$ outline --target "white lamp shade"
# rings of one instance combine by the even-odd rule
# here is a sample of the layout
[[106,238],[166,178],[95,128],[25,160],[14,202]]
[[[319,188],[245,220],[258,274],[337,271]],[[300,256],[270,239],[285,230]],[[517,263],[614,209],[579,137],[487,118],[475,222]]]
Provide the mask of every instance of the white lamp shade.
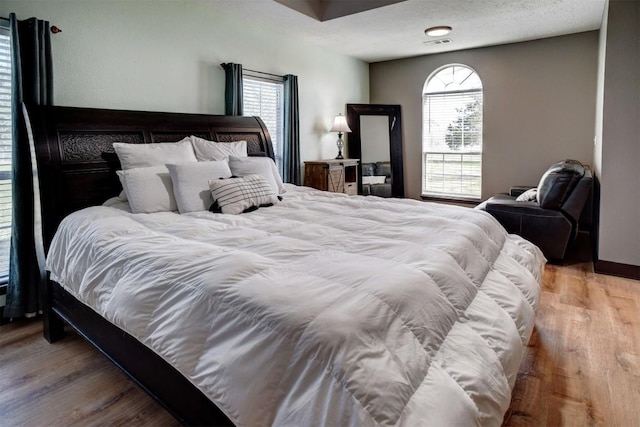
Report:
[[347,123],[346,118],[341,114],[339,114],[335,117],[334,122],[332,128],[331,127],[330,132],[352,132]]

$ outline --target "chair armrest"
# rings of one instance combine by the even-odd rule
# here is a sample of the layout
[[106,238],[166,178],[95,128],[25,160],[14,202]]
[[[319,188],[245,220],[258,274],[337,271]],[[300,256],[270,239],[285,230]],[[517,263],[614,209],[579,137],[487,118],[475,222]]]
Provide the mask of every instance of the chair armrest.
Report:
[[511,214],[521,216],[553,217],[564,217],[560,211],[550,210],[541,208],[536,202],[517,201],[513,200],[500,200],[495,202],[488,200],[484,205],[484,210],[490,213],[496,212],[500,212],[504,214]]
[[526,191],[530,189],[535,188],[535,186],[512,186],[509,191],[509,195],[513,197],[517,197],[519,196]]
[[509,200],[505,197],[499,200],[489,200],[483,203],[481,208],[496,218],[509,233],[517,234],[534,243],[541,249],[547,258],[556,259],[563,259],[568,243],[572,238],[572,223],[561,212],[542,208],[535,202],[518,202],[514,200]]

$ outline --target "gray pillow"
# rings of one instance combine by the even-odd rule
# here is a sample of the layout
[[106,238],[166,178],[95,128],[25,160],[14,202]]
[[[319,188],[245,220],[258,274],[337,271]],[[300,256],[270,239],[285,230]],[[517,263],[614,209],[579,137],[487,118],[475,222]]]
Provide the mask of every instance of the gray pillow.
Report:
[[159,166],[129,169],[116,172],[120,180],[127,197],[132,213],[140,213],[168,212],[176,210],[176,203],[173,192],[172,183],[169,172],[166,166]]
[[181,214],[196,211],[207,211],[213,202],[208,184],[209,179],[229,178],[232,174],[230,169],[226,160],[220,161],[204,161],[191,163],[167,164],[173,186],[173,191],[178,209]]
[[245,176],[255,174],[263,176],[272,188],[276,194],[281,194],[286,191],[276,165],[270,157],[243,157],[229,156],[229,166],[233,176]]

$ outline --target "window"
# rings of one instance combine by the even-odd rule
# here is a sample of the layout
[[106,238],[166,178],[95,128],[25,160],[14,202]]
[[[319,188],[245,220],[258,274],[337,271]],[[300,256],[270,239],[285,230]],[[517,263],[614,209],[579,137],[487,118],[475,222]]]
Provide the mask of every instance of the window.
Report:
[[427,80],[423,89],[423,175],[422,196],[464,199],[481,199],[483,93],[480,78],[474,70],[464,65],[452,65],[443,68],[433,73]]
[[12,211],[11,164],[12,149],[11,98],[12,94],[10,33],[8,26],[8,21],[0,20],[0,283],[6,283],[9,272],[9,258],[11,235]]
[[243,73],[243,115],[248,116],[259,116],[265,124],[271,137],[275,153],[276,163],[281,171],[282,155],[282,141],[284,132],[283,121],[284,110],[283,97],[283,91],[284,87],[282,78],[275,76],[271,76],[267,78],[259,76],[263,73],[258,73],[245,70]]

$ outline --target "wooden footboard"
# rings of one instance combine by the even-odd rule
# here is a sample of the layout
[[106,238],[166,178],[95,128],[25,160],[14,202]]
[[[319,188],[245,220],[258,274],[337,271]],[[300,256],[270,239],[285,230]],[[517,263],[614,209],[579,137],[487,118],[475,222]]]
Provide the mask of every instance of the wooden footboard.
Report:
[[77,300],[56,282],[48,281],[46,287],[50,304],[44,315],[44,332],[46,340],[53,342],[63,337],[65,323],[69,325],[115,364],[182,423],[186,425],[233,426],[233,424],[217,406],[172,366],[129,334],[109,322],[90,308]]

